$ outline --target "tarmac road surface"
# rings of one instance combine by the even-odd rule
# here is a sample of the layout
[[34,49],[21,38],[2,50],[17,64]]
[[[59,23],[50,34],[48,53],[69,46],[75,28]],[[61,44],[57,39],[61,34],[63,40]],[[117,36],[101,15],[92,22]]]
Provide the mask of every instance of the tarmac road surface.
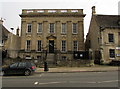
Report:
[[43,73],[35,74],[31,76],[3,76],[2,79],[2,86],[5,87],[118,87],[118,81],[119,83],[118,76],[118,71],[110,71],[108,72],[84,72],[68,73],[46,73],[48,72]]

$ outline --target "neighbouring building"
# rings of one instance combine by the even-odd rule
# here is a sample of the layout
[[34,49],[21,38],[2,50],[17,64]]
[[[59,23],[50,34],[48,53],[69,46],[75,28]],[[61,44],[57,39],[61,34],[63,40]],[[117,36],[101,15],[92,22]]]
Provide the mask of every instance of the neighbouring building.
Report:
[[94,59],[96,63],[101,62],[108,63],[112,61],[113,60],[120,61],[120,15],[100,15],[95,13],[95,6],[93,6],[92,9],[92,16],[90,24],[89,31],[86,37],[86,43],[85,41],[86,50],[90,50],[88,51],[92,52],[92,59]]
[[20,14],[21,20],[21,45],[19,53],[19,57],[21,58],[28,59],[34,59],[43,61],[45,53],[47,52],[47,61],[56,62],[60,60],[74,60],[73,55],[73,51],[84,51],[85,47],[84,46],[84,29],[83,24],[84,26],[84,20],[85,14],[83,13],[83,9],[23,9],[22,12],[22,14]]
[[4,25],[3,27],[3,20],[1,18],[0,23],[0,49],[5,51],[6,50],[8,49],[8,34],[10,33],[5,27]]
[[[0,32],[0,50],[2,50],[2,52],[7,52],[6,57],[15,58],[19,57],[18,56],[18,52],[20,47],[20,42],[19,31],[19,27],[17,30],[17,35],[14,34],[8,31],[3,24],[3,20],[1,18],[0,23],[0,29],[1,27]],[[14,30],[13,28],[12,30]]]

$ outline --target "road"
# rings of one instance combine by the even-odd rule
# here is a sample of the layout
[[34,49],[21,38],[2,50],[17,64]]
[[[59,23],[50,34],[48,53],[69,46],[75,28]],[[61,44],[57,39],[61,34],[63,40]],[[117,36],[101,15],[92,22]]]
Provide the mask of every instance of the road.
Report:
[[5,87],[118,87],[118,72],[116,71],[112,72],[113,71],[109,72],[86,72],[70,73],[45,73],[35,74],[31,76],[3,76],[2,81],[2,86]]

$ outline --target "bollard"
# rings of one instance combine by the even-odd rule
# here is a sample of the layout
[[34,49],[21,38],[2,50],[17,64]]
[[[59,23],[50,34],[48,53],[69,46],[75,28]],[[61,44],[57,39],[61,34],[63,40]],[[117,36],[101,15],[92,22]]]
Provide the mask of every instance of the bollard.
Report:
[[44,62],[44,71],[48,71],[48,69],[47,62]]

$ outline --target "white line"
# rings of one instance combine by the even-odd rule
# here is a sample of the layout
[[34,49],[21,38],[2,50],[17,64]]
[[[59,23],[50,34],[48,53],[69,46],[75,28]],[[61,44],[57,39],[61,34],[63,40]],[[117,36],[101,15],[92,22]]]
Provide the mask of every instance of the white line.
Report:
[[49,84],[53,84],[62,83],[60,82],[48,82],[46,83],[39,83],[40,85]]
[[37,85],[38,83],[39,82],[35,82],[34,85]]
[[118,80],[108,80],[110,81],[106,81],[96,82],[99,83],[109,83],[114,82],[118,82]]

